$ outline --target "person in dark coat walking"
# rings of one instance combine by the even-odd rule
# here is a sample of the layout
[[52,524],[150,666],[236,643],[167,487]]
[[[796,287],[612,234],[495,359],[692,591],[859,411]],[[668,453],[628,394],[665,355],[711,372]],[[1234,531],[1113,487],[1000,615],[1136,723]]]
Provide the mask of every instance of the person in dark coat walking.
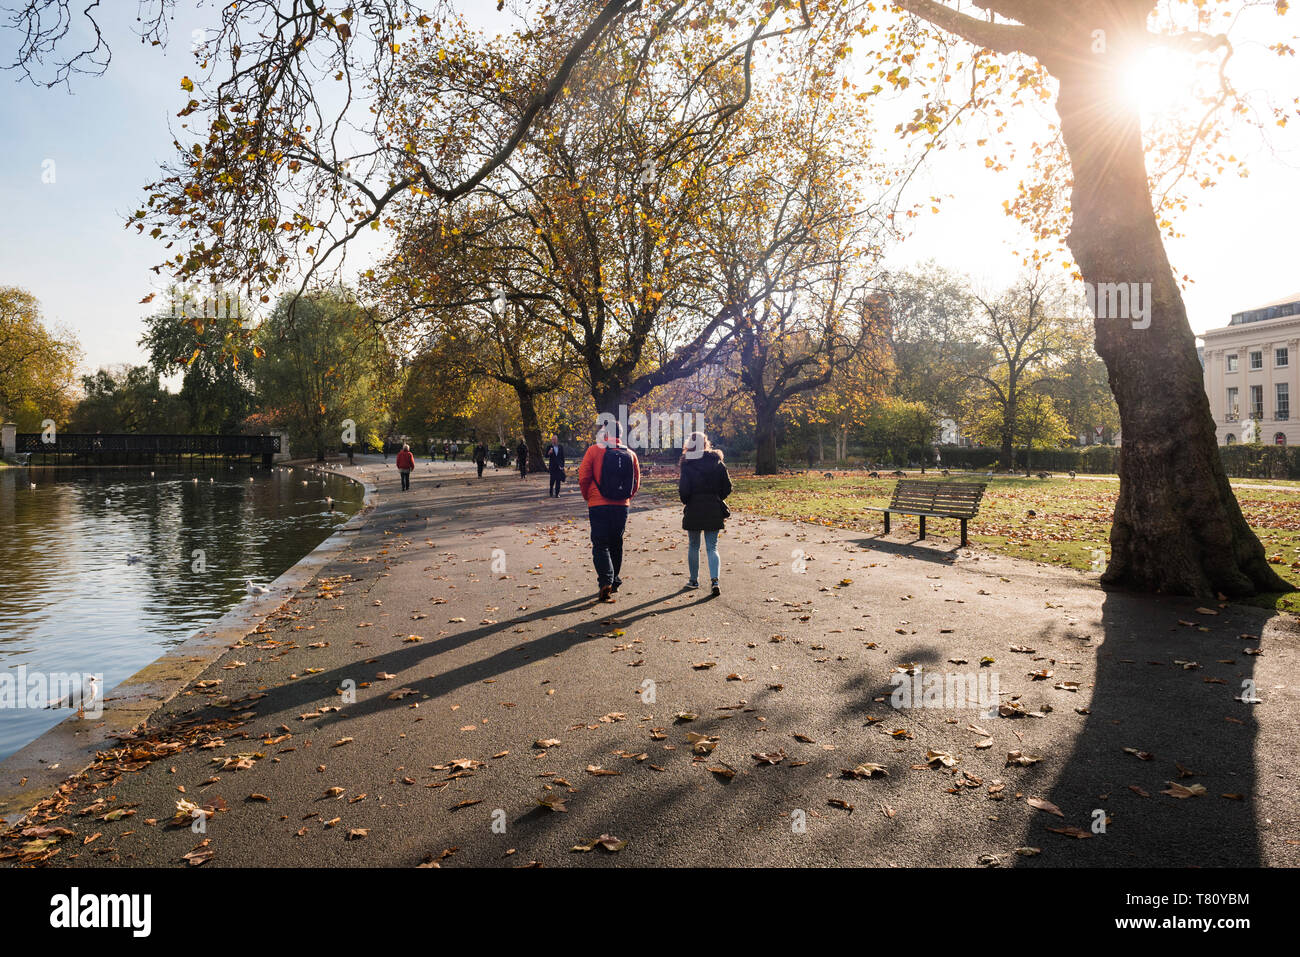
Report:
[[528,449],[523,439],[521,439],[516,450],[516,462],[520,475],[521,479],[525,477],[527,471],[528,461]]
[[706,435],[695,431],[685,441],[680,462],[679,497],[684,506],[682,528],[688,532],[688,563],[689,579],[685,587],[689,589],[698,588],[699,551],[703,539],[711,578],[712,595],[719,595],[720,560],[717,550],[718,535],[730,514],[725,502],[733,488],[720,450],[713,448]]
[[555,435],[551,444],[547,446],[544,455],[547,463],[550,480],[548,494],[552,497],[559,497],[560,489],[565,477],[565,462],[564,451],[557,434]]
[[474,460],[477,466],[477,473],[479,478],[482,478],[488,455],[487,446],[483,443],[479,441],[474,450]]

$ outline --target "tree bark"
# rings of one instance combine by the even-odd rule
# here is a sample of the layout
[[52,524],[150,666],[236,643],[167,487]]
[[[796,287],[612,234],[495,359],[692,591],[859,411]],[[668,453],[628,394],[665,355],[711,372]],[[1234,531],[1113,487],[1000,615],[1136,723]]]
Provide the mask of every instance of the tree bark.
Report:
[[542,453],[543,445],[539,419],[536,410],[534,394],[522,385],[516,384],[514,388],[519,402],[524,442],[528,450],[528,472],[542,472],[545,467]]
[[[1099,62],[1076,61],[1055,72],[1061,84],[1057,107],[1073,170],[1072,223],[1067,242],[1086,282],[1099,291],[1094,346],[1104,361],[1119,410],[1125,451],[1119,464],[1120,486],[1110,539],[1111,555],[1103,585],[1212,598],[1218,592],[1233,598],[1292,589],[1267,563],[1264,549],[1246,523],[1223,468],[1200,365],[1181,294],[1168,261],[1153,208],[1145,164],[1139,116],[1120,91],[1122,71],[1110,69],[1106,58],[1093,58]],[[1149,328],[1141,315],[1106,319],[1100,292],[1109,283],[1137,284],[1150,290]]]
[[772,475],[777,473],[776,409],[765,404],[755,403],[756,436],[756,461],[755,472],[759,475]]

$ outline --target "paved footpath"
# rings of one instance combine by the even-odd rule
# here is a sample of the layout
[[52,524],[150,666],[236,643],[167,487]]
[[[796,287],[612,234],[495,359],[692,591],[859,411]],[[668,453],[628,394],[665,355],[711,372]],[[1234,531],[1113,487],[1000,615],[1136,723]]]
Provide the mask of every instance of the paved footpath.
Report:
[[[314,581],[156,714],[145,731],[42,802],[26,824],[53,826],[50,865],[247,865],[544,866],[861,865],[868,866],[1300,865],[1300,804],[1294,758],[1300,666],[1295,619],[1248,607],[1102,592],[1090,576],[931,542],[916,544],[907,522],[883,539],[872,521],[855,533],[736,514],[723,537],[723,595],[684,590],[685,544],[677,504],[642,499],[629,522],[623,589],[614,604],[595,603],[584,508],[573,485],[551,501],[543,477],[420,465],[408,494],[390,465],[368,463],[380,499],[370,518]],[[890,676],[904,671],[998,682],[999,717],[951,700],[896,710]],[[172,819],[187,800],[206,810],[204,834]],[[13,832],[0,840],[0,857],[9,865],[32,839]],[[1262,701],[1242,703],[1244,680]]]

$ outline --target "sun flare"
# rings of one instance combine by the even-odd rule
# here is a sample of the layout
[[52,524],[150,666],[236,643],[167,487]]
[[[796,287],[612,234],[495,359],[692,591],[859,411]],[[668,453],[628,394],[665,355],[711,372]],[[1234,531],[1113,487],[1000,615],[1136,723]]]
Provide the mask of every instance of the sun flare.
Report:
[[1201,78],[1196,58],[1186,53],[1161,47],[1152,47],[1133,58],[1124,70],[1123,91],[1129,102],[1138,107],[1145,117],[1156,118],[1178,114],[1191,108],[1197,101]]

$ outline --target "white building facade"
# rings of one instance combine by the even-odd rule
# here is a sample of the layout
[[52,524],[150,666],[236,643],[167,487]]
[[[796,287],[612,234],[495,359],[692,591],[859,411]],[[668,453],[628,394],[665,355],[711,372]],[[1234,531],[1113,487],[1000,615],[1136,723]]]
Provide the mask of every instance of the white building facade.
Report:
[[[1257,441],[1267,444],[1288,445],[1300,443],[1300,364],[1300,294],[1233,315],[1229,326],[1202,333],[1204,381],[1220,445]],[[1258,422],[1259,436],[1253,433]]]

